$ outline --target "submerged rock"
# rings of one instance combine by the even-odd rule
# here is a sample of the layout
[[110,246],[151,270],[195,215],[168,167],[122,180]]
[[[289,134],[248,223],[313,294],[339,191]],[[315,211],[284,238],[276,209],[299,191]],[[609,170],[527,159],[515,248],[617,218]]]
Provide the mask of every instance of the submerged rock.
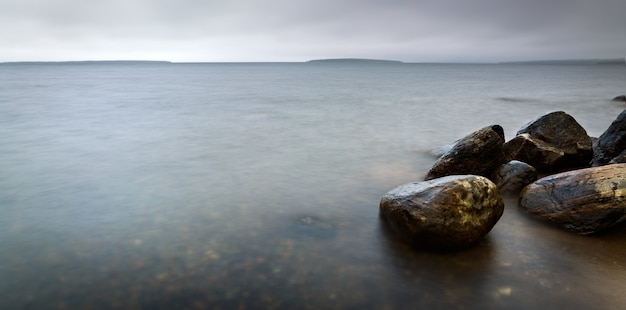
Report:
[[515,194],[519,193],[523,187],[535,181],[538,177],[537,170],[532,166],[520,161],[513,160],[497,168],[492,179],[497,186],[500,193]]
[[450,175],[460,175],[469,174],[490,177],[494,170],[505,161],[503,157],[502,149],[504,142],[504,132],[502,127],[498,125],[493,125],[476,131],[465,137],[457,141],[453,147],[437,160],[433,166],[428,172],[425,179],[428,180]]
[[[624,110],[612,123],[608,128],[595,142],[593,146],[593,158],[591,162],[591,166],[599,166],[604,165],[615,159],[614,162],[620,162],[620,154],[626,150],[626,110]],[[622,154],[621,158],[623,158]]]
[[457,175],[439,178],[428,181],[404,184],[390,191],[381,198],[380,207],[381,216],[389,223],[390,229],[416,247],[439,250],[453,250],[465,248],[473,245],[480,241],[493,227],[503,214],[504,204],[495,184],[485,177],[470,175]]
[[319,239],[324,239],[331,238],[335,237],[337,233],[337,229],[334,224],[320,217],[309,215],[298,217],[292,224],[293,233],[297,236],[305,237],[309,237]]
[[524,188],[520,195],[519,207],[527,213],[540,219],[552,222],[576,233],[583,234],[592,234],[609,228],[626,219],[626,164],[616,164],[570,171],[553,175],[540,179]]
[[564,152],[563,159],[559,160],[560,165],[566,167],[578,167],[587,166],[592,156],[592,141],[583,127],[570,115],[562,111],[557,111],[546,114],[523,126],[516,134],[519,135],[526,133],[532,137],[542,141]]

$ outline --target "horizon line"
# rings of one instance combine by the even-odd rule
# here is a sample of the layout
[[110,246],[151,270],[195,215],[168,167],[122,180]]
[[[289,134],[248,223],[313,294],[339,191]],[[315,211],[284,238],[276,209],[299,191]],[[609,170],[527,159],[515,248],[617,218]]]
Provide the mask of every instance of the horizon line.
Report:
[[10,61],[0,61],[0,64],[47,64],[90,63],[151,63],[174,64],[243,64],[282,63],[287,64],[304,63],[339,63],[343,62],[362,63],[410,64],[568,64],[572,63],[587,64],[598,64],[622,62],[626,63],[626,58],[622,57],[616,57],[614,58],[596,58],[562,59],[528,60],[496,61],[404,61],[389,59],[357,58],[328,58],[312,59],[301,61],[181,61],[159,60],[127,59],[77,60],[32,60]]

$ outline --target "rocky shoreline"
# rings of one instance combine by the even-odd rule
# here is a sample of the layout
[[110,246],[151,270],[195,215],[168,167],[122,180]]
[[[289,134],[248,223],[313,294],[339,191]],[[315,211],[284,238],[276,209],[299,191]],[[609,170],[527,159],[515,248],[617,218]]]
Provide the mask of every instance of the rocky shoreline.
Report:
[[440,156],[426,175],[423,181],[400,185],[383,196],[379,205],[381,217],[395,234],[420,249],[441,250],[457,250],[470,247],[483,239],[496,224],[502,214],[504,206],[501,195],[518,195],[520,210],[535,218],[558,226],[575,233],[583,235],[600,233],[626,220],[626,111],[625,109],[599,138],[592,138],[572,116],[562,111],[547,113],[523,126],[511,140],[505,141],[503,128],[497,124],[482,128],[457,141]]

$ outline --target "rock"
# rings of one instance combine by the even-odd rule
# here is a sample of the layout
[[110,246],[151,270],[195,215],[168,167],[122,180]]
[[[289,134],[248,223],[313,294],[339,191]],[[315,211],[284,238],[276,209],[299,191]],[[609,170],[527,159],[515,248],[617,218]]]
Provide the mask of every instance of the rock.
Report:
[[455,175],[422,182],[404,184],[390,191],[381,198],[380,207],[381,216],[389,223],[390,229],[413,245],[419,248],[442,250],[455,250],[465,248],[473,245],[480,241],[493,227],[503,214],[504,204],[495,184],[485,177],[470,175]]
[[292,232],[295,236],[322,239],[332,238],[336,236],[337,232],[335,225],[328,221],[320,217],[307,215],[299,217],[292,225]]
[[502,148],[504,141],[504,132],[502,127],[498,125],[493,125],[476,131],[465,137],[457,141],[451,149],[437,160],[424,179],[428,180],[450,175],[458,175],[469,174],[490,177],[495,169],[500,165],[506,162],[503,157]]
[[526,163],[517,160],[513,160],[497,168],[492,179],[497,186],[500,193],[513,194],[518,194],[523,187],[537,180],[538,176],[536,169]]
[[611,100],[621,102],[626,102],[626,95],[620,95],[615,97]]
[[585,130],[573,117],[566,113],[561,111],[546,114],[523,126],[517,133],[517,135],[527,133],[534,138],[547,143],[563,151],[565,156],[559,163],[565,167],[578,167],[587,166],[592,156],[592,141]]
[[561,164],[565,155],[565,152],[541,140],[534,138],[528,134],[524,133],[517,136],[504,144],[503,151],[506,155],[509,158],[527,163],[532,166],[541,171],[552,171],[557,169]]
[[597,167],[575,170],[552,175],[538,180],[524,188],[520,194],[520,208],[529,214],[540,219],[552,222],[576,233],[585,235],[602,231],[626,219],[626,164],[616,164]]
[[591,166],[598,166],[607,164],[614,158],[616,157],[626,149],[626,110],[624,110],[612,123],[608,128],[597,140],[593,145],[593,158],[591,162]]
[[614,157],[609,163],[610,164],[622,163],[626,163],[626,148],[625,150],[621,152],[618,156]]

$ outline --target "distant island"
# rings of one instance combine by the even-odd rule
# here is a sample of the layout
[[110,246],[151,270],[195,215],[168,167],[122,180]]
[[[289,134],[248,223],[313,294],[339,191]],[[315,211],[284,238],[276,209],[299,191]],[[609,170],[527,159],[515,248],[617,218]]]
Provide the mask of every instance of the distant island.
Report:
[[358,58],[334,58],[332,59],[318,59],[306,61],[306,63],[336,63],[357,64],[401,64],[404,62],[393,60],[368,59]]
[[123,64],[127,65],[140,64],[171,64],[171,62],[167,61],[138,60],[85,60],[83,61],[26,61],[4,62],[0,62],[0,64],[15,64],[22,65],[51,64]]
[[547,60],[525,61],[521,61],[501,62],[498,64],[520,64],[543,65],[596,65],[611,64],[609,65],[618,64],[625,64],[626,62],[624,58],[617,58],[615,59],[581,59],[559,60]]

